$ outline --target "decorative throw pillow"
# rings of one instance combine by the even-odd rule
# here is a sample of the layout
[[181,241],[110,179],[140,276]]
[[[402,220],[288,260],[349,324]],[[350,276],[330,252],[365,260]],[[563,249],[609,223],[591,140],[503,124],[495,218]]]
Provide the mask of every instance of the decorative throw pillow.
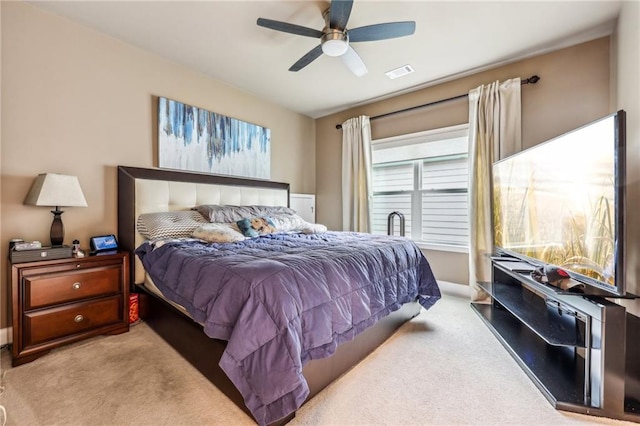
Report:
[[254,238],[258,236],[276,232],[276,228],[271,218],[264,216],[262,217],[244,218],[236,222],[237,225],[240,231],[245,237]]
[[142,214],[138,217],[136,225],[137,231],[147,239],[174,238],[190,237],[193,231],[198,227],[208,222],[201,214],[196,211],[190,210],[178,211],[151,213]]
[[221,243],[243,241],[246,237],[237,230],[233,229],[232,224],[220,223],[208,223],[198,227],[198,228],[193,231],[192,236],[208,242]]

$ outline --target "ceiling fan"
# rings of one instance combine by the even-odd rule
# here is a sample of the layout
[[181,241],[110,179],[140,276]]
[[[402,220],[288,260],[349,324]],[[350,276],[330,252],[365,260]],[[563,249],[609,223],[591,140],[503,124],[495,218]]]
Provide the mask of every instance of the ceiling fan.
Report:
[[333,0],[323,14],[325,25],[322,31],[289,23],[263,18],[257,18],[257,25],[278,31],[320,39],[320,44],[307,53],[291,66],[288,70],[296,72],[308,65],[324,53],[329,56],[340,57],[347,67],[358,77],[365,75],[368,71],[364,63],[356,51],[351,47],[350,43],[382,40],[412,35],[415,31],[415,21],[393,22],[376,24],[350,29],[346,29],[353,5],[353,0]]

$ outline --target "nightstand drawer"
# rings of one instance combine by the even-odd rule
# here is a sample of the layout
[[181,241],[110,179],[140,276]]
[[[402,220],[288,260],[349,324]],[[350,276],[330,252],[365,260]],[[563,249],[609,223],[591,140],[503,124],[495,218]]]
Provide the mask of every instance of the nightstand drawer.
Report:
[[39,275],[24,278],[25,292],[25,310],[97,296],[112,294],[122,291],[121,280],[121,265],[115,265],[108,267],[87,269],[68,272]]
[[44,310],[24,314],[23,330],[24,334],[24,346],[28,347],[62,337],[121,322],[123,317],[123,300],[121,294],[108,298]]

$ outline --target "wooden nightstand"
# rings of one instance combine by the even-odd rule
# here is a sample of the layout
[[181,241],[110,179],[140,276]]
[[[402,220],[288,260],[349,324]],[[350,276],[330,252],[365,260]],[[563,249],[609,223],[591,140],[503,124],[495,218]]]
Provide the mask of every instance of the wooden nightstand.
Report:
[[13,330],[12,357],[14,366],[30,362],[59,346],[102,334],[117,334],[129,331],[128,312],[129,276],[129,256],[127,252],[120,252],[116,254],[10,264],[10,283]]

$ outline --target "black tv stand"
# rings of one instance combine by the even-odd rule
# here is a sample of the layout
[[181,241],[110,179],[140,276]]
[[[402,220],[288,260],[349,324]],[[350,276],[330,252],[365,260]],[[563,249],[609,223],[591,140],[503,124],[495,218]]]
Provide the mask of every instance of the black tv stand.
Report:
[[492,257],[492,282],[478,283],[490,296],[490,303],[472,303],[473,308],[511,355],[555,408],[575,412],[636,421],[640,421],[640,397],[625,389],[625,373],[627,366],[626,335],[627,313],[624,307],[599,295],[572,293],[535,281],[529,273],[535,267],[508,257]]

